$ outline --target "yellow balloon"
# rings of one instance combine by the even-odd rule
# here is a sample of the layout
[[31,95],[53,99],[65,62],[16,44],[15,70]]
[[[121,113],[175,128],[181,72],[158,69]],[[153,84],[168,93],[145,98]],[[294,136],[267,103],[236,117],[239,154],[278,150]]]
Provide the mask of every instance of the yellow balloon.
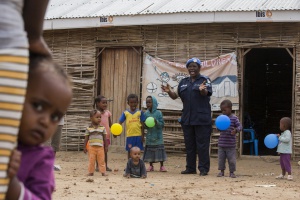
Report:
[[111,133],[116,136],[119,136],[122,132],[122,126],[118,123],[114,123],[111,127]]

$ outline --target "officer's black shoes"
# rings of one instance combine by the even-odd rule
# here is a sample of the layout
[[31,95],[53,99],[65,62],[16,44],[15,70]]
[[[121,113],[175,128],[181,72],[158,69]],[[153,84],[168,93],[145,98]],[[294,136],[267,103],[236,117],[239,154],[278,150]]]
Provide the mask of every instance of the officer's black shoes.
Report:
[[205,171],[201,172],[200,171],[200,176],[205,176],[209,174]]
[[195,171],[183,170],[185,171],[181,171],[181,174],[197,174],[197,172]]

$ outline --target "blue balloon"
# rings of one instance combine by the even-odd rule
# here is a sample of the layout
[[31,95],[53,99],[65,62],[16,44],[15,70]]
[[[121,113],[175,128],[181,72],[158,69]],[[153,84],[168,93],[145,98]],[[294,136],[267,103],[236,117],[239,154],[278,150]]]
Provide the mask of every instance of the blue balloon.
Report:
[[265,146],[270,149],[271,149],[275,148],[278,144],[278,138],[276,134],[269,134],[265,137],[264,142]]
[[223,130],[225,130],[229,128],[230,124],[230,120],[228,116],[226,115],[221,115],[217,117],[215,123],[217,128],[222,131]]

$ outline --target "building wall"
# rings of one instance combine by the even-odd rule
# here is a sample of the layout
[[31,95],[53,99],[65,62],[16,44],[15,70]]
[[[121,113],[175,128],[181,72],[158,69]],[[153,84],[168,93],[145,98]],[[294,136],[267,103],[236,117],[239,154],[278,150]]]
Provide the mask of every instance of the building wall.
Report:
[[[216,23],[212,24],[198,24],[176,25],[113,27],[83,29],[61,30],[51,30],[44,33],[46,41],[52,50],[54,59],[66,68],[67,72],[74,78],[74,98],[66,117],[66,124],[64,128],[64,135],[62,139],[62,147],[66,150],[80,150],[83,140],[81,136],[88,121],[87,111],[92,108],[92,100],[95,95],[96,87],[95,81],[97,72],[97,58],[96,51],[97,47],[126,46],[142,46],[145,53],[171,61],[184,63],[189,57],[198,57],[203,60],[212,59],[219,55],[233,52],[243,48],[279,47],[283,48],[288,47],[295,47],[295,72],[296,76],[295,83],[295,99],[294,128],[294,148],[296,157],[300,157],[300,127],[299,123],[300,115],[300,93],[297,88],[300,84],[300,61],[298,48],[300,44],[300,23]],[[241,76],[240,74],[242,65],[239,63],[238,75],[239,89],[241,84]]]

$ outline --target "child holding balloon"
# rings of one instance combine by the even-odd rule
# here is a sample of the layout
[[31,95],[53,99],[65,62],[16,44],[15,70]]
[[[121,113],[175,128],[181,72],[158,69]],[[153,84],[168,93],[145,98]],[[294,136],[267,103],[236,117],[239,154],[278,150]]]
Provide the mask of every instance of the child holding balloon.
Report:
[[[225,129],[220,130],[220,136],[218,142],[218,169],[221,170],[217,177],[223,177],[224,175],[226,158],[228,160],[230,173],[229,177],[234,178],[237,176],[233,173],[236,171],[236,134],[242,130],[242,127],[240,123],[238,117],[233,114],[232,113],[232,102],[229,100],[225,100],[221,102],[220,106],[222,114],[227,116],[229,118],[230,122],[229,127]],[[220,129],[218,126],[216,127]]]
[[88,156],[89,154],[88,176],[94,176],[95,166],[96,159],[99,165],[102,176],[106,176],[105,157],[105,152],[107,151],[106,136],[106,132],[105,127],[100,125],[101,119],[101,112],[95,109],[91,111],[90,112],[90,118],[91,122],[90,126],[86,128],[85,138],[84,143],[84,153],[87,153],[87,144],[89,141]]
[[[150,164],[149,168],[146,170],[149,172],[154,171],[154,168],[153,163],[160,162],[160,171],[163,172],[167,172],[167,171],[163,164],[167,159],[166,153],[165,151],[163,138],[163,134],[162,130],[164,126],[164,122],[162,112],[158,110],[157,111],[158,104],[156,98],[153,96],[147,96],[146,101],[147,111],[145,112],[146,122],[145,121],[147,131],[146,138],[146,145],[143,157],[144,162],[149,162]],[[154,122],[148,122],[149,117],[153,117],[154,118]]]
[[292,146],[291,127],[292,123],[291,119],[287,117],[283,117],[280,121],[280,130],[283,131],[282,133],[277,135],[279,138],[278,137],[279,143],[277,149],[277,151],[280,155],[280,163],[282,171],[282,172],[283,173],[276,177],[278,179],[283,179],[287,171],[288,175],[287,180],[293,180],[293,178],[291,174],[291,162],[290,162],[292,151]]
[[[95,98],[94,102],[94,106],[96,106],[96,109],[100,111],[101,115],[101,121],[100,125],[104,126],[106,130],[106,142],[108,148],[110,144],[110,128],[112,124],[111,118],[112,116],[111,112],[108,110],[107,109],[108,104],[106,97],[102,96],[103,95],[99,95]],[[105,155],[106,171],[113,171],[107,166],[108,164],[108,160],[107,151],[105,151]],[[99,171],[98,163],[96,161],[96,171]]]
[[144,130],[142,123],[145,121],[145,117],[143,112],[137,108],[138,104],[138,96],[135,94],[129,94],[127,98],[127,104],[129,105],[129,109],[127,109],[124,111],[119,119],[119,123],[122,124],[125,120],[126,122],[126,146],[125,148],[128,153],[128,160],[130,157],[130,149],[134,146],[136,146],[143,150]]

